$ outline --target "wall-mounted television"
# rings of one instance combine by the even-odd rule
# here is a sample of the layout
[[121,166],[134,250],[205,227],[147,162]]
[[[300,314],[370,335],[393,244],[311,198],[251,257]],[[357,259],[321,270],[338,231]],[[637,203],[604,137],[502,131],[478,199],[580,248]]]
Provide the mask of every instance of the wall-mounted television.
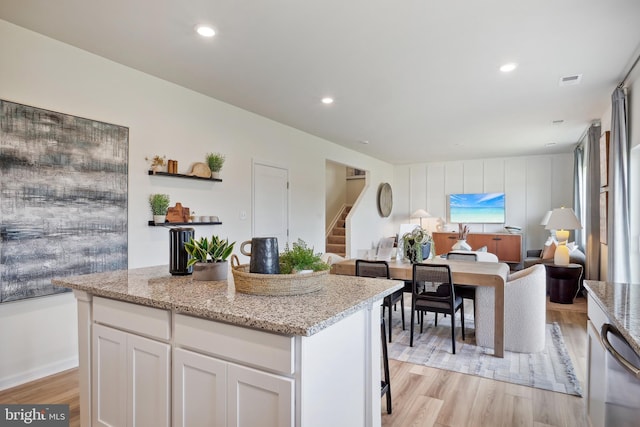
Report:
[[462,193],[460,194],[449,194],[449,223],[505,223],[505,193]]

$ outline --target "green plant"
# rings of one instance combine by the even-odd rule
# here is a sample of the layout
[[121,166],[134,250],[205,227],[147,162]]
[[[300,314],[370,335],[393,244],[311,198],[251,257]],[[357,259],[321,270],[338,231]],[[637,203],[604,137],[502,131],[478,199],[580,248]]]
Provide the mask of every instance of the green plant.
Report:
[[212,235],[211,240],[205,237],[200,238],[200,240],[194,240],[192,237],[188,243],[187,241],[184,245],[186,252],[191,256],[187,265],[191,266],[199,262],[221,262],[226,260],[232,253],[235,243],[229,243],[228,239],[222,239],[216,235]]
[[423,246],[430,242],[430,250],[433,255],[435,249],[431,234],[425,230],[419,227],[406,234],[402,235],[404,255],[412,262],[421,262],[426,256],[422,252]]
[[149,202],[151,210],[153,215],[166,215],[170,202],[169,196],[165,194],[151,194],[149,197]]
[[303,270],[309,270],[318,271],[327,270],[331,267],[322,261],[319,253],[315,255],[313,248],[308,248],[306,243],[299,238],[298,241],[293,243],[291,249],[287,243],[285,246],[285,251],[279,255],[280,271],[281,274],[291,274]]
[[221,169],[225,161],[225,156],[220,153],[208,153],[206,156],[206,160],[209,167],[212,172],[219,172]]

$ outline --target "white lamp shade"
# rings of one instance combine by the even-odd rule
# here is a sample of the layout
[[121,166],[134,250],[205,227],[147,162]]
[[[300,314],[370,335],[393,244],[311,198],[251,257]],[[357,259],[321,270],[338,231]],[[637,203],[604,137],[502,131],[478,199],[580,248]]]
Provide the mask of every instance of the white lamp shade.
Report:
[[552,212],[547,223],[546,222],[545,228],[551,230],[569,230],[582,229],[580,222],[571,208],[555,208]]
[[419,209],[417,210],[411,214],[411,218],[424,218],[431,217],[431,215],[425,210],[423,209]]
[[551,216],[552,212],[553,211],[548,211],[543,218],[540,224],[541,225],[546,226]]

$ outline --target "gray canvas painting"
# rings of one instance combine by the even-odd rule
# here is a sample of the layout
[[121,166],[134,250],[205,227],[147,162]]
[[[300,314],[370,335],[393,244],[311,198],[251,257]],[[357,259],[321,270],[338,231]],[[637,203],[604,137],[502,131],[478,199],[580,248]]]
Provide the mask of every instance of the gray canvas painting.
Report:
[[122,269],[127,267],[128,128],[0,100],[0,303],[58,293],[66,290],[52,286],[50,278]]

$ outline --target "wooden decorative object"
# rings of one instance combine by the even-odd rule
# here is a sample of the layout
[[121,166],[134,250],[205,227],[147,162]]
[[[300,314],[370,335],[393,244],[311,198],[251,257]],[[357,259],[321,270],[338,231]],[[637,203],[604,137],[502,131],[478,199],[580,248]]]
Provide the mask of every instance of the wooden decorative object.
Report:
[[211,171],[208,165],[204,163],[200,162],[197,162],[192,165],[191,173],[190,171],[187,175],[192,176],[196,176],[204,178],[210,178],[211,176]]
[[187,207],[183,207],[178,201],[174,207],[169,207],[167,213],[166,218],[167,222],[185,223],[189,221],[190,213],[190,209]]

